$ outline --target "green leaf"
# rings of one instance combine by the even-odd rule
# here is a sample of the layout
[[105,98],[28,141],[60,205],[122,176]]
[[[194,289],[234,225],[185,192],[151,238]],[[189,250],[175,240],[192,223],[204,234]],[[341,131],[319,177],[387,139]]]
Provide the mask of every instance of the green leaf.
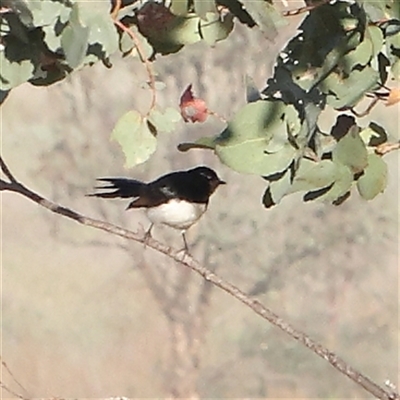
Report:
[[177,122],[181,121],[181,116],[179,112],[173,108],[169,107],[162,111],[155,109],[151,110],[150,115],[149,113],[148,119],[156,129],[157,131],[162,132],[171,133],[175,128]]
[[277,180],[273,181],[270,182],[269,187],[269,192],[272,200],[274,204],[278,204],[285,195],[290,191],[292,183],[291,180],[291,174],[290,167],[284,174],[282,177]]
[[9,90],[25,82],[30,79],[33,75],[35,68],[31,60],[22,60],[18,62],[13,62],[7,59],[3,50],[0,53],[0,90],[5,91]]
[[357,125],[353,125],[345,136],[340,139],[335,147],[332,152],[332,158],[335,163],[339,163],[349,167],[351,171],[355,174],[360,172],[364,170],[368,163],[368,153],[366,146],[361,137],[359,132],[360,130]]
[[318,200],[323,201],[330,202],[334,202],[340,198],[344,195],[351,189],[353,182],[353,174],[351,170],[347,166],[337,163],[333,163],[335,168],[335,174],[334,183],[327,192],[318,197]]
[[156,150],[157,140],[151,132],[147,123],[137,111],[133,110],[126,113],[120,118],[112,132],[111,139],[117,141],[120,145],[125,155],[125,166],[129,168],[146,161],[154,152]]
[[382,30],[377,26],[373,25],[369,25],[366,30],[366,35],[368,36],[372,43],[373,49],[373,55],[374,57],[378,55],[382,50],[382,49],[384,42],[384,36]]
[[233,28],[233,15],[228,15],[222,20],[217,12],[207,12],[204,17],[204,18],[200,20],[200,33],[204,41],[206,41],[209,45],[213,46],[216,42],[227,38],[229,34]]
[[285,170],[290,165],[297,154],[296,149],[289,144],[285,145],[280,151],[272,154],[266,154],[264,150],[265,143],[260,140],[249,140],[237,145],[229,146],[219,146],[217,143],[215,150],[217,155],[224,164],[237,171],[243,173],[253,174],[265,176],[269,176]]
[[[89,32],[88,43],[91,45],[95,45],[100,46],[102,49],[96,52],[96,46],[89,48],[89,53],[94,54],[100,59],[102,59],[114,53],[118,48],[118,33],[110,15],[109,5],[107,2],[95,1],[94,4],[90,1],[82,1],[76,4],[79,4],[79,15],[83,26],[89,27]],[[105,54],[100,54],[100,51]]]
[[200,18],[192,14],[185,17],[176,17],[173,23],[167,28],[169,29],[163,32],[164,36],[162,37],[158,34],[157,40],[170,45],[187,45],[195,43],[201,40],[201,37],[199,29]]
[[27,4],[30,10],[33,19],[31,22],[35,27],[50,26],[54,27],[56,20],[67,21],[69,16],[71,12],[72,7],[70,2],[65,1],[29,1]]
[[388,170],[387,165],[381,157],[374,153],[368,155],[368,165],[364,171],[364,174],[358,179],[357,183],[357,187],[360,194],[365,200],[370,200],[377,196],[379,193],[383,192],[386,187],[387,183],[387,176]]
[[187,15],[188,11],[188,0],[172,0],[171,6],[170,9],[171,12],[176,15],[181,16]]
[[221,161],[233,169],[239,172],[268,176],[285,170],[290,165],[297,153],[297,149],[288,142],[288,132],[293,126],[293,122],[290,121],[293,116],[293,106],[288,106],[278,100],[260,101],[246,104],[234,117],[229,123],[227,128],[216,138],[215,150]]
[[300,162],[300,166],[296,172],[290,192],[293,193],[300,191],[309,191],[330,186],[335,181],[336,175],[336,166],[331,160],[324,160],[317,162],[306,159],[302,159]]
[[367,66],[361,70],[353,70],[347,79],[336,72],[330,74],[321,82],[320,87],[323,92],[327,94],[327,103],[336,109],[341,109],[355,106],[364,96],[366,92],[373,89],[379,80],[379,72],[368,66]]
[[394,79],[398,81],[400,80],[400,59],[397,59],[391,66],[391,72],[393,76]]
[[85,57],[89,43],[88,42],[90,31],[88,27],[83,26],[80,19],[79,12],[79,4],[75,3],[73,7],[68,25],[63,31],[61,38],[61,44],[64,51],[67,63],[73,69],[81,65]]
[[[139,55],[136,48],[135,43],[131,37],[128,33],[124,31],[120,38],[120,42],[119,46],[122,53],[126,54],[132,51],[132,56],[137,56]],[[136,37],[140,44],[141,49],[143,52],[146,59],[150,58],[154,51],[153,48],[146,38],[140,33],[135,25],[132,25],[130,28]]]
[[286,24],[286,22],[283,17],[281,13],[271,4],[267,1],[263,0],[241,0],[241,2],[244,6],[249,15],[250,15],[259,27],[262,32],[263,32],[267,39],[271,40],[275,39],[278,33],[277,28]]
[[386,142],[387,142],[388,137],[386,132],[384,128],[374,122],[371,122],[367,128],[363,129],[360,133],[360,135],[365,144],[368,146],[374,147],[382,144]]
[[[374,49],[372,41],[369,38],[365,37],[363,41],[354,49],[347,53],[340,61],[339,65],[347,74],[351,74],[352,70],[356,67],[360,65],[360,66],[364,66],[368,64],[372,58]],[[381,30],[378,28],[379,32]]]
[[217,13],[217,10],[216,5],[214,0],[194,0],[194,5],[195,13],[202,19],[207,19],[207,14],[209,13],[213,13],[211,14]]
[[195,142],[181,143],[178,146],[178,150],[184,152],[185,152],[192,149],[210,149],[214,150],[216,145],[216,138],[214,137],[202,137]]

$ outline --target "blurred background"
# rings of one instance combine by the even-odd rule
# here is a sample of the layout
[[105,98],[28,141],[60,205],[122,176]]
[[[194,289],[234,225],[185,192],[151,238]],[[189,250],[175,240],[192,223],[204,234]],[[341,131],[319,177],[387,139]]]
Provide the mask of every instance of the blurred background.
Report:
[[[2,155],[17,178],[41,195],[93,218],[100,218],[133,230],[149,224],[142,210],[125,212],[126,201],[107,201],[85,197],[99,176],[129,176],[149,181],[169,171],[204,164],[215,168],[228,185],[220,188],[211,200],[208,213],[187,233],[193,256],[203,264],[258,299],[289,322],[329,348],[379,384],[399,382],[398,274],[399,270],[399,152],[384,156],[389,165],[389,187],[371,203],[361,200],[356,194],[339,207],[316,203],[303,203],[300,196],[291,196],[269,211],[260,202],[266,184],[260,177],[240,175],[223,166],[211,152],[196,150],[179,154],[176,145],[222,131],[223,123],[214,117],[203,124],[179,124],[173,134],[160,134],[158,150],[148,163],[126,171],[119,146],[108,138],[118,118],[129,109],[147,110],[150,100],[145,69],[135,58],[115,59],[111,71],[99,64],[74,74],[67,80],[44,89],[23,85],[12,92],[2,107]],[[4,367],[1,381],[26,397],[92,398],[118,396],[141,398],[368,398],[368,394],[323,361],[220,290],[215,289],[191,271],[152,250],[62,218],[17,195],[1,193],[2,308],[2,359],[25,389],[21,389]],[[158,58],[154,68],[167,87],[157,95],[161,106],[178,107],[180,93],[192,82],[195,94],[205,99],[210,109],[229,119],[245,102],[245,76],[250,75],[261,89],[272,72],[275,56],[294,32],[301,18],[295,17],[274,44],[266,41],[261,34],[237,26],[230,38],[213,49],[202,43],[186,48],[178,54]],[[393,140],[399,137],[399,108],[377,105],[372,114],[361,121],[366,126],[371,118],[386,127]],[[159,227],[154,230],[154,237],[177,248],[181,246],[180,233]],[[325,111],[322,126],[328,130],[336,115]],[[2,398],[13,397],[4,390]]]

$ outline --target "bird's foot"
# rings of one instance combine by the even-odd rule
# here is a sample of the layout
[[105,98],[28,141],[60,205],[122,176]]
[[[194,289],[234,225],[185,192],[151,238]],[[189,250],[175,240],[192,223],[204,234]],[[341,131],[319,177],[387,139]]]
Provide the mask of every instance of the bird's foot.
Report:
[[145,232],[144,233],[144,241],[143,239],[144,248],[146,248],[149,242],[149,241],[152,237],[151,232],[153,225],[152,223],[147,231],[144,231],[144,229],[142,225],[140,225],[141,229],[141,233]]
[[184,245],[184,247],[177,252],[177,254],[182,253],[182,256],[181,261],[183,261],[186,255],[191,257],[191,254],[190,254],[188,245],[186,239],[185,235],[185,231],[183,231],[182,234],[183,241]]
[[186,256],[192,257],[192,255],[190,253],[188,248],[184,247],[184,248],[179,249],[176,254],[181,256],[179,257],[181,262],[183,262]]

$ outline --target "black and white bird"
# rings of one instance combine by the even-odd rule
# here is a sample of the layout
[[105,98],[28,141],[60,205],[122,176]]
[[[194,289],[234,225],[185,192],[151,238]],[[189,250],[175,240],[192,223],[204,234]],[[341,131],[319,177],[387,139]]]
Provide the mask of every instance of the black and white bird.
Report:
[[133,198],[126,209],[139,208],[144,208],[151,223],[146,235],[150,236],[151,230],[154,224],[163,224],[182,231],[185,248],[188,252],[185,231],[198,221],[207,208],[210,197],[220,184],[226,184],[217,175],[215,171],[205,166],[201,166],[188,170],[169,173],[149,183],[127,178],[97,178],[98,181],[109,183],[107,185],[94,188],[102,191],[88,195],[103,198]]

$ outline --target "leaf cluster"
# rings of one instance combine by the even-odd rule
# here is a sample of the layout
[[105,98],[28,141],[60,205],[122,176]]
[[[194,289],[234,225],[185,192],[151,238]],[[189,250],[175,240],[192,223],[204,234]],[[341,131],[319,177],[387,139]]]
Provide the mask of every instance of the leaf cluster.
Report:
[[[267,207],[277,204],[284,196],[303,190],[305,201],[319,199],[338,205],[349,197],[354,185],[362,197],[369,200],[373,198],[385,189],[387,181],[387,166],[377,149],[388,142],[388,136],[384,129],[372,121],[368,127],[360,127],[355,118],[344,113],[350,111],[356,114],[353,109],[363,98],[372,97],[374,102],[388,97],[390,91],[386,86],[390,72],[392,78],[398,80],[400,25],[400,8],[391,1],[383,1],[373,11],[362,2],[351,4],[345,0],[321,5],[310,12],[301,25],[299,34],[291,39],[278,58],[273,76],[262,91],[258,91],[250,81],[248,87],[248,104],[239,110],[223,131],[215,137],[203,138],[194,143],[184,143],[179,147],[183,152],[191,148],[208,148],[213,150],[222,162],[238,172],[261,175],[268,183],[262,202]],[[336,123],[328,133],[323,132],[317,124],[322,111],[330,106],[339,112]]]
[[[118,1],[48,0],[35,1],[15,0],[4,0],[2,3],[0,63],[1,61],[0,90],[5,92],[25,82],[29,82],[35,85],[48,85],[63,79],[74,70],[101,60],[106,66],[111,66],[109,59],[110,55],[120,50],[122,55],[137,54],[147,59],[158,54],[168,54],[180,50],[183,46],[203,40],[211,45],[228,37],[233,28],[234,18],[250,27],[256,26],[256,22],[244,7],[246,1],[182,0],[172,0],[169,8],[160,2],[131,0]],[[256,0],[251,7],[257,21],[263,8],[276,11],[268,1]],[[276,22],[270,21],[266,22],[260,21],[260,27],[271,36],[274,36]],[[127,32],[117,28],[114,21],[120,21],[133,32],[136,42]],[[137,49],[139,42],[141,51]]]
[[[371,108],[379,101],[388,100],[393,104],[398,100],[398,94],[387,87],[388,79],[400,80],[400,5],[392,0],[373,2],[362,0],[353,2],[343,0],[322,2],[306,8],[308,13],[296,34],[277,58],[273,76],[261,91],[248,81],[248,104],[238,112],[219,135],[180,145],[179,149],[202,148],[212,149],[222,162],[238,172],[261,175],[268,183],[263,199],[266,208],[276,204],[286,195],[305,190],[304,200],[320,199],[339,204],[348,197],[354,185],[365,199],[372,198],[385,189],[387,170],[378,147],[387,144],[388,136],[383,128],[372,123],[367,127],[359,126],[356,119],[344,116],[343,111],[357,115],[354,108],[360,101],[368,97],[372,99]],[[158,132],[171,132],[180,118],[177,111],[172,109],[160,110],[156,101],[157,83],[150,64],[157,55],[171,54],[190,44],[203,41],[212,46],[228,37],[236,20],[250,28],[258,27],[267,39],[273,39],[284,22],[284,15],[277,10],[271,0],[171,0],[168,6],[160,1],[114,0],[97,2],[78,0],[43,0],[39,2],[20,0],[4,0],[1,23],[0,78],[1,102],[12,88],[26,82],[36,85],[48,85],[63,79],[73,71],[100,61],[110,68],[109,58],[114,52],[124,56],[138,56],[147,69],[152,98],[148,112],[143,115],[134,110],[128,112],[117,123],[112,136],[121,146],[126,156],[126,165],[130,167],[147,160],[156,148]],[[319,118],[325,108],[332,108],[339,113],[335,126],[327,134],[319,128]]]

